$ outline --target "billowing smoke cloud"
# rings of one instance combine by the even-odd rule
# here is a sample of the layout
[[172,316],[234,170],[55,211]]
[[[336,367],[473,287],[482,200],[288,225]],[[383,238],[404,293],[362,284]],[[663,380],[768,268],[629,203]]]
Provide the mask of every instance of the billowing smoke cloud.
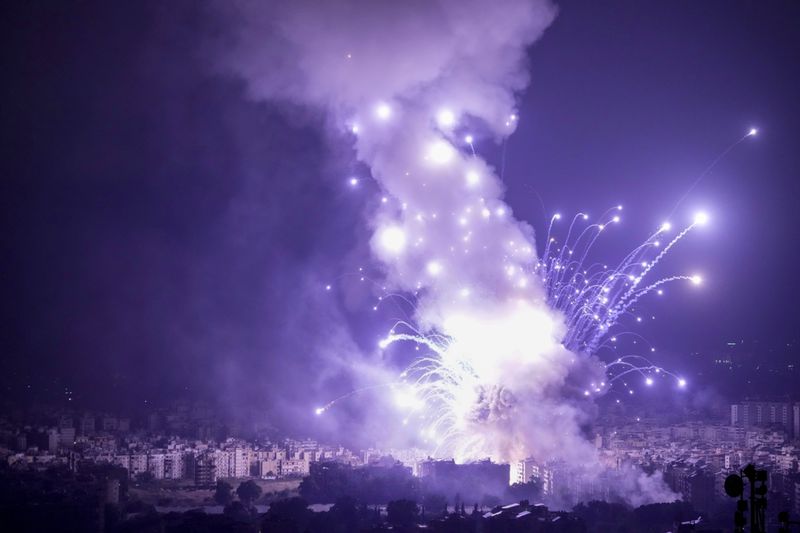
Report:
[[[495,170],[475,153],[475,144],[500,140],[514,132],[518,119],[514,96],[528,85],[526,50],[554,20],[555,8],[547,1],[440,0],[395,2],[386,1],[225,3],[218,9],[236,31],[229,35],[217,68],[245,79],[252,98],[285,101],[324,109],[332,125],[354,144],[358,159],[368,166],[381,191],[379,206],[369,217],[372,231],[370,247],[384,269],[386,290],[415,295],[414,339],[433,352],[428,361],[406,372],[407,386],[394,390],[407,413],[406,422],[440,453],[464,460],[486,457],[510,462],[532,456],[542,459],[558,458],[596,470],[593,451],[580,430],[590,419],[594,407],[572,391],[577,380],[601,382],[605,367],[590,357],[569,352],[561,344],[565,331],[564,318],[547,306],[539,280],[530,273],[537,260],[532,228],[512,216]],[[397,326],[383,346],[412,337]]]

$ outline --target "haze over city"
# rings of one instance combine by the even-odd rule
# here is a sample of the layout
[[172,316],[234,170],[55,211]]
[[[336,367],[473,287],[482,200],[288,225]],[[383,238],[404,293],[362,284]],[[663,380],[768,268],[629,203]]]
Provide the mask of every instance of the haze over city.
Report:
[[[173,532],[188,528],[275,530],[278,521],[304,531],[378,531],[388,527],[494,531],[512,517],[520,531],[603,531],[611,525],[633,531],[729,531],[740,513],[725,481],[732,474],[757,485],[769,472],[768,515],[751,499],[747,531],[764,531],[800,513],[800,396],[795,229],[800,123],[797,5],[790,2],[618,2],[439,0],[432,2],[272,2],[12,3],[3,7],[3,321],[0,425],[3,492],[21,483],[32,500],[50,501],[36,477],[58,471],[65,492],[98,490],[105,508],[80,500],[86,521],[77,530],[144,531],[143,519]],[[43,528],[16,499],[1,511],[20,530]],[[356,521],[341,524],[346,496]]]

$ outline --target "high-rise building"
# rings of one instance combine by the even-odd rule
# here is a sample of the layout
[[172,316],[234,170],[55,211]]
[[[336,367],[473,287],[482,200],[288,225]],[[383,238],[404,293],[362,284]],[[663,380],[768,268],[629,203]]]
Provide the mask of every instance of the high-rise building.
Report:
[[49,453],[55,454],[58,450],[60,439],[58,429],[52,428],[47,431],[47,437],[48,449]]
[[740,410],[740,404],[731,404],[731,425],[736,426],[738,425],[743,426],[746,424],[743,418],[743,414]]
[[104,416],[102,419],[102,427],[104,431],[116,431],[118,428],[118,420],[116,417],[108,416]]
[[211,487],[215,485],[217,481],[217,475],[215,461],[213,458],[208,455],[203,455],[196,458],[194,469],[194,473],[195,485],[202,487]]
[[524,460],[515,462],[510,465],[510,484],[522,483],[526,483],[535,477],[539,477],[539,468],[534,459],[530,458]]
[[95,430],[95,418],[90,415],[84,415],[80,420],[81,435],[88,436],[94,434]]
[[182,453],[176,452],[164,454],[164,479],[181,479],[185,477],[187,473],[186,462]]
[[140,474],[148,471],[148,458],[147,454],[143,453],[136,453],[130,455],[129,462],[129,476],[133,478],[134,477]]
[[232,464],[231,465],[231,477],[238,478],[246,477],[250,475],[250,459],[248,451],[242,448],[235,448],[230,454]]
[[214,450],[211,457],[214,462],[216,475],[219,478],[227,478],[234,477],[233,463],[231,455],[227,450]]
[[800,415],[800,404],[788,402],[774,402],[746,400],[740,403],[731,405],[731,425],[743,427],[754,427],[781,426],[788,433],[794,437],[800,436]]
[[165,475],[165,454],[161,453],[152,453],[147,456],[147,469],[152,475],[154,479],[164,479]]
[[506,464],[497,464],[488,460],[462,464],[456,464],[454,460],[428,460],[420,464],[420,477],[426,478],[432,487],[441,492],[454,494],[460,491],[461,496],[466,499],[474,498],[480,490],[485,494],[503,494],[510,482],[510,466]]
[[704,469],[699,469],[690,474],[686,480],[686,492],[683,496],[699,511],[707,511],[712,508],[715,500],[715,477],[713,473]]
[[286,459],[281,462],[280,472],[282,476],[294,476],[301,477],[309,474],[310,470],[310,462],[306,459]]
[[59,430],[60,441],[60,445],[64,447],[72,447],[75,441],[76,432],[74,427],[61,427]]
[[130,466],[131,460],[131,456],[128,454],[121,454],[113,457],[112,463],[120,466],[128,471],[130,477],[130,472],[131,468]]

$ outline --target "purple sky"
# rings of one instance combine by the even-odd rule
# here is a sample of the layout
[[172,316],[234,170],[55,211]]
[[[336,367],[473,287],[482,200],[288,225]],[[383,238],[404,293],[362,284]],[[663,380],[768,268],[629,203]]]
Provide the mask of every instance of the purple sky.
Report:
[[[312,401],[295,385],[308,382],[310,390],[347,390],[347,370],[321,364],[319,343],[347,349],[346,332],[363,347],[371,346],[387,318],[370,314],[357,290],[328,295],[313,290],[365,264],[367,231],[361,213],[375,198],[368,180],[354,192],[345,180],[366,170],[353,164],[350,147],[324,133],[322,118],[313,111],[246,100],[242,83],[212,74],[202,52],[221,24],[190,3],[166,9],[154,3],[129,4],[28,2],[3,7],[2,134],[2,325],[0,355],[7,398],[50,396],[67,386],[88,403],[104,400],[123,406],[163,400],[175,393],[214,397],[267,409],[286,397],[306,413]],[[622,202],[626,221],[600,251],[612,260],[658,225],[693,180],[720,151],[755,125],[762,132],[730,153],[685,201],[674,217],[676,223],[703,206],[714,222],[683,245],[670,261],[671,268],[701,270],[708,281],[700,293],[682,288],[671,289],[668,300],[649,304],[659,320],[645,328],[648,337],[662,348],[679,354],[720,344],[731,336],[786,341],[796,337],[798,323],[795,231],[800,222],[797,208],[800,122],[799,7],[795,2],[675,2],[658,4],[631,2],[559,2],[559,16],[529,53],[533,81],[521,98],[520,127],[505,147],[507,198],[516,213],[541,230],[542,212],[535,190],[551,212],[599,211]],[[488,144],[477,147],[500,167],[501,150]]]

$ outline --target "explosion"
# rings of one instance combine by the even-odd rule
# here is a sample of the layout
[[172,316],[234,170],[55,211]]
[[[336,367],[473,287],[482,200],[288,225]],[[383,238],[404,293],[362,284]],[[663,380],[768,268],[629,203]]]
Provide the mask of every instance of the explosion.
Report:
[[[381,199],[368,214],[371,251],[382,267],[383,303],[391,293],[414,301],[413,316],[394,325],[379,345],[382,351],[397,343],[414,343],[421,355],[390,384],[368,385],[388,392],[402,414],[401,420],[436,448],[435,454],[465,460],[489,457],[498,461],[556,458],[583,465],[594,464],[595,452],[581,431],[594,414],[594,399],[628,376],[669,376],[681,388],[687,381],[634,354],[604,364],[596,354],[616,338],[612,332],[642,297],[674,281],[702,282],[695,273],[650,280],[650,273],[685,235],[708,220],[704,213],[670,239],[671,223],[664,223],[614,267],[586,262],[599,236],[621,221],[621,205],[594,219],[581,212],[572,219],[560,241],[561,214],[554,215],[538,254],[532,226],[515,218],[503,199],[504,187],[495,169],[478,155],[483,144],[502,141],[514,132],[520,120],[515,96],[528,85],[526,49],[539,38],[555,17],[556,9],[545,0],[440,0],[433,2],[287,2],[220,4],[220,12],[236,21],[237,33],[226,42],[226,52],[219,60],[221,69],[243,78],[252,97],[292,103],[323,110],[340,138],[353,145],[356,158],[369,168],[370,176],[349,177],[346,184],[355,191],[371,177]],[[358,394],[359,388],[315,410],[320,416],[338,402]]]
[[[488,298],[475,302],[465,298],[432,334],[421,333],[408,323],[398,323],[380,345],[382,349],[402,340],[417,343],[431,352],[419,358],[401,375],[405,395],[415,400],[397,403],[410,416],[418,416],[425,424],[421,437],[436,444],[436,453],[465,460],[487,457],[502,461],[519,460],[529,456],[562,457],[564,441],[542,445],[553,439],[536,439],[531,423],[539,408],[557,398],[572,409],[563,410],[571,430],[566,438],[572,451],[578,444],[583,411],[578,404],[580,394],[571,384],[585,380],[584,397],[606,394],[615,382],[634,372],[642,376],[649,387],[654,383],[652,375],[670,376],[678,387],[685,387],[685,380],[637,355],[624,356],[604,365],[595,355],[604,342],[617,342],[613,332],[619,321],[642,297],[673,281],[699,282],[699,275],[668,276],[646,284],[646,276],[687,233],[708,221],[708,215],[699,213],[691,224],[662,246],[661,239],[672,227],[664,224],[613,268],[597,263],[585,265],[590,249],[607,224],[620,222],[621,205],[590,225],[586,214],[575,215],[560,246],[552,230],[561,215],[553,215],[543,256],[516,274],[544,292],[543,301],[512,295],[487,307]],[[583,221],[584,228],[575,229]],[[515,272],[507,269],[513,279]]]

